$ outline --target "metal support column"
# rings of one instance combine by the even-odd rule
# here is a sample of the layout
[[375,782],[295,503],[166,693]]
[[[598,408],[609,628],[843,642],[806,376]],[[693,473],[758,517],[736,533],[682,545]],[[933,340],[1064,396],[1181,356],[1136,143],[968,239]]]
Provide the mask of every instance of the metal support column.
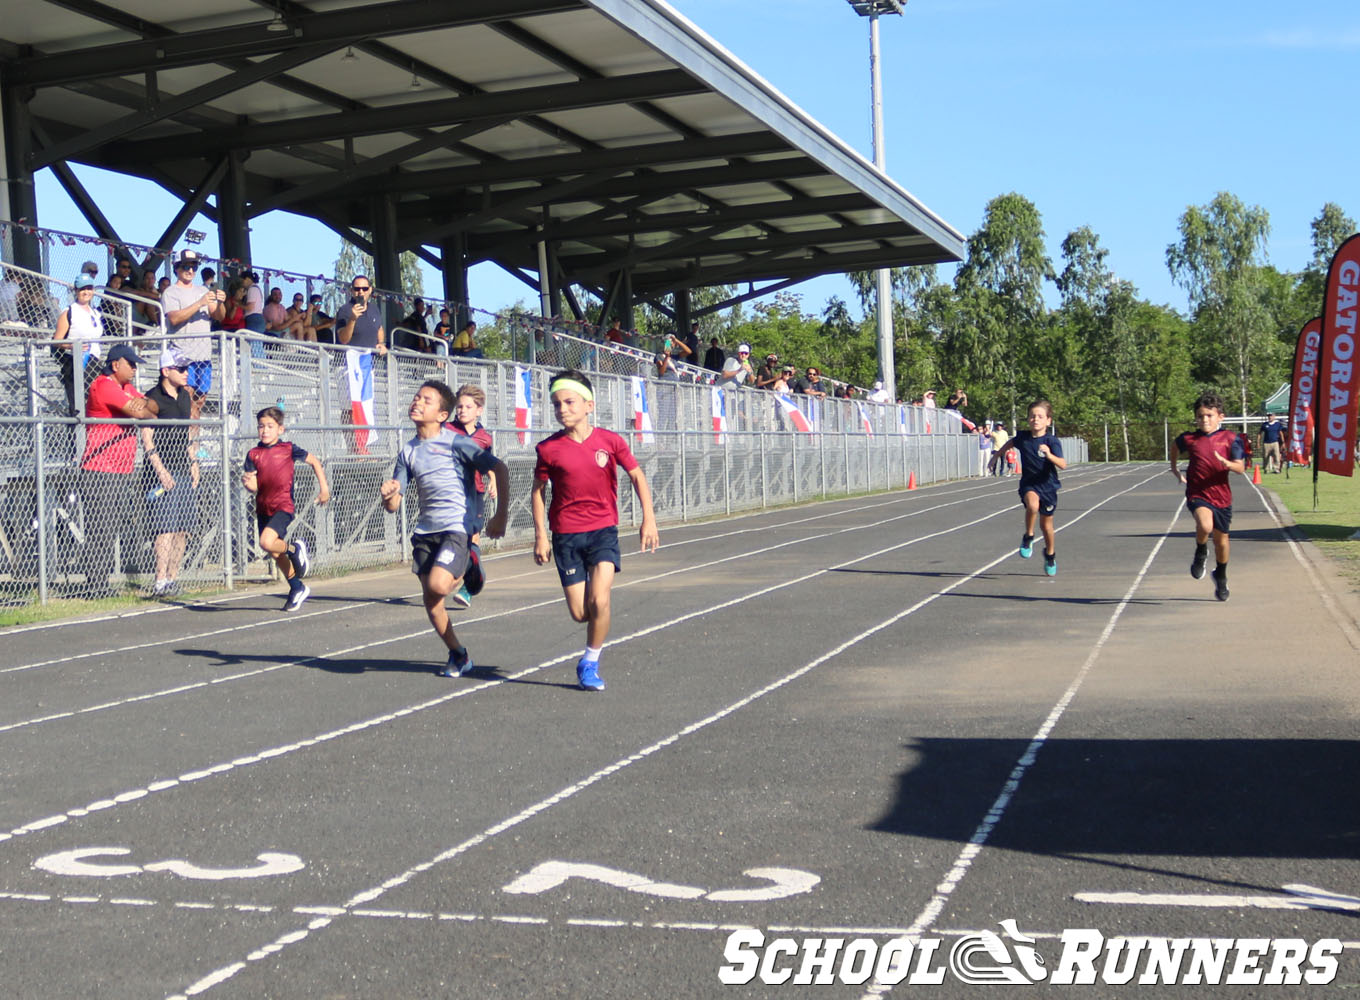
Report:
[[466,324],[469,318],[467,305],[469,300],[467,265],[467,242],[465,233],[460,231],[446,238],[441,245],[441,251],[443,262],[443,286],[445,299],[456,304],[455,313],[451,318],[454,330],[461,330]]
[[[4,140],[6,156],[5,173],[9,202],[9,213],[6,219],[32,226],[38,225],[36,194],[31,166],[32,158],[32,142],[31,121],[28,103],[32,91],[22,88],[7,88],[3,92]],[[41,246],[35,235],[16,228],[12,230],[14,263],[32,270],[43,272]]]
[[248,265],[251,261],[251,250],[248,221],[246,215],[245,162],[249,153],[231,152],[227,154],[226,170],[218,185],[216,194],[220,254],[224,261]]
[[[396,203],[393,195],[385,194],[373,197],[370,204],[374,251],[374,263],[375,275],[371,276],[375,287],[390,292],[403,292],[400,256],[397,241]],[[405,314],[404,304],[380,300],[385,327],[389,332]]]

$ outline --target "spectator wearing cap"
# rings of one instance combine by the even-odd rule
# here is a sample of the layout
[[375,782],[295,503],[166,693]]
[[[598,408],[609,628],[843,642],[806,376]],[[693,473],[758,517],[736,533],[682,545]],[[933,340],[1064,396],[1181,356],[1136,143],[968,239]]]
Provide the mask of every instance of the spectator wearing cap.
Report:
[[872,390],[868,397],[868,401],[876,403],[888,403],[892,402],[891,396],[885,388],[884,384],[881,380],[877,380],[873,384]]
[[[121,536],[124,556],[140,547],[129,531],[132,525],[131,484],[137,445],[136,428],[125,424],[100,423],[88,425],[81,465],[81,490],[87,515],[84,566],[90,596],[110,596],[109,577],[115,567],[115,546]],[[140,358],[129,344],[119,343],[109,349],[104,373],[94,379],[87,394],[85,412],[87,419],[147,420],[157,414],[156,404],[142,396],[133,383]]]
[[195,250],[183,250],[175,263],[176,282],[162,292],[161,301],[168,341],[173,350],[188,363],[188,387],[197,394],[206,394],[211,387],[212,377],[211,361],[213,345],[210,335],[215,321],[220,323],[225,315],[225,292],[206,288],[195,280],[199,259]]
[[741,385],[754,380],[754,371],[749,359],[751,351],[749,344],[743,343],[738,346],[736,357],[729,358],[724,362],[718,384],[722,386],[735,385]]
[[189,366],[187,360],[168,347],[160,352],[160,380],[146,395],[157,407],[156,421],[141,430],[144,458],[143,484],[148,500],[148,517],[154,539],[155,580],[152,594],[157,597],[171,596],[179,590],[178,579],[189,534],[196,527],[199,466],[195,452],[197,429],[186,424],[166,425],[162,421],[185,421],[197,418],[202,399],[194,400],[187,384]]
[[773,391],[781,393],[788,392],[793,381],[796,370],[794,366],[790,365],[784,365],[780,370],[775,380],[771,386]]
[[754,387],[764,389],[772,389],[779,376],[779,360],[777,354],[771,353],[766,356],[764,363],[756,374]]
[[[53,339],[62,343],[53,348],[58,353],[61,378],[66,391],[69,410],[72,416],[76,415],[76,385],[80,384],[80,393],[82,399],[99,373],[101,357],[101,342],[104,332],[102,317],[93,305],[95,280],[83,271],[74,281],[74,300],[57,318]],[[81,372],[81,378],[77,381],[76,372]]]

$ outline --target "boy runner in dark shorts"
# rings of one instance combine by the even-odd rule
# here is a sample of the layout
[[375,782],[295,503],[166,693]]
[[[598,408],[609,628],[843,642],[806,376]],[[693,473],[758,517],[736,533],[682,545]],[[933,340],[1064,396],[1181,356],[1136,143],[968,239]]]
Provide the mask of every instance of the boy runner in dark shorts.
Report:
[[[649,485],[623,437],[589,423],[595,407],[593,389],[586,375],[571,369],[554,376],[548,386],[555,417],[564,428],[538,444],[532,498],[535,533],[534,558],[540,566],[554,559],[569,612],[574,621],[587,623],[587,647],[577,665],[578,686],[587,691],[602,691],[606,687],[598,672],[599,657],[611,626],[611,584],[621,565],[618,537],[617,468],[621,466],[629,476],[643,511],[639,535],[641,551],[656,551],[659,542]],[[545,506],[544,493],[549,482],[552,486],[551,508]]]
[[[1170,463],[1172,474],[1186,486],[1186,505],[1194,517],[1196,529],[1196,547],[1190,571],[1193,578],[1202,579],[1205,574],[1208,538],[1212,535],[1217,565],[1213,572],[1216,599],[1228,601],[1227,568],[1230,547],[1229,533],[1232,517],[1232,494],[1229,479],[1229,472],[1244,473],[1246,462],[1239,435],[1221,426],[1224,414],[1223,401],[1216,392],[1204,392],[1196,402],[1194,409],[1197,430],[1177,436]],[[1183,476],[1177,462],[1181,455],[1189,455],[1189,463]]]
[[1037,519],[1045,541],[1044,562],[1045,573],[1050,576],[1056,575],[1056,553],[1053,521],[1060,482],[1057,472],[1066,468],[1059,439],[1050,433],[1052,422],[1052,407],[1050,401],[1039,399],[1030,404],[1028,411],[1029,429],[1020,431],[995,452],[991,460],[993,467],[1004,461],[1007,452],[1014,447],[1020,456],[1021,476],[1018,491],[1025,510],[1025,527],[1018,552],[1022,558],[1031,558]]
[[329,490],[323,467],[319,459],[298,446],[281,440],[284,416],[280,408],[272,406],[264,408],[257,413],[257,429],[260,443],[247,453],[244,465],[243,486],[256,495],[256,513],[260,547],[273,559],[289,584],[289,593],[283,611],[296,611],[310,595],[310,589],[301,581],[310,567],[306,543],[299,537],[290,544],[286,539],[287,530],[295,516],[294,489],[295,462],[302,461],[309,465],[317,476],[319,487],[315,503],[324,504],[329,500]]
[[416,428],[416,436],[406,443],[397,457],[392,478],[382,484],[381,493],[386,511],[395,512],[401,507],[403,489],[414,480],[418,496],[418,518],[411,538],[413,558],[412,570],[420,579],[424,604],[429,621],[449,652],[446,664],[435,672],[441,677],[466,676],[476,669],[468,651],[457,639],[443,601],[460,586],[468,565],[468,538],[465,525],[467,504],[466,475],[469,468],[494,474],[499,497],[505,498],[486,527],[488,537],[501,538],[505,532],[509,496],[508,473],[503,462],[471,440],[443,427],[455,407],[454,393],[445,383],[431,380],[419,387],[408,412]]

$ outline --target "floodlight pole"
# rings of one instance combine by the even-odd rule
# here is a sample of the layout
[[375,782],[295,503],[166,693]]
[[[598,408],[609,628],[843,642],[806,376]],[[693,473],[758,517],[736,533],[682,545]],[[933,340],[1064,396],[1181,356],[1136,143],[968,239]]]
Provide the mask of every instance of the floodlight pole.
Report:
[[[847,0],[857,13],[870,19],[870,48],[872,133],[874,164],[880,172],[886,173],[885,141],[883,124],[879,32],[878,20],[881,13],[901,14],[905,0]],[[876,296],[879,375],[885,388],[895,401],[897,396],[894,366],[893,313],[890,269],[880,268],[876,275]]]

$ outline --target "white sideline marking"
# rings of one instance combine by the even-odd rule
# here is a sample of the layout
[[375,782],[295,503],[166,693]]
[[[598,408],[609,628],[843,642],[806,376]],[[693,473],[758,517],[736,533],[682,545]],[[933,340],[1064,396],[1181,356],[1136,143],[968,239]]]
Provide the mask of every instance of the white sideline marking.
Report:
[[[845,651],[911,615],[1014,555],[1009,548],[1005,553],[976,570],[836,646],[797,669],[725,707],[632,754],[602,768],[577,783],[564,788],[430,859],[353,896],[344,905],[345,911],[353,911],[444,862],[456,858],[500,834],[514,828],[600,782],[786,686]],[[929,535],[913,539],[807,575],[806,580],[921,541],[950,533],[1013,510],[1009,505],[1005,510]],[[204,992],[243,969],[246,963],[235,963],[191,984],[183,994],[173,995],[166,1000],[181,1000]],[[288,933],[254,955],[275,955],[286,946],[330,925],[335,918],[329,915],[312,921],[306,929]],[[1073,525],[1111,501],[1150,481],[1152,476],[1095,504],[1066,524]],[[632,634],[629,639],[664,628],[695,616],[691,614]],[[790,581],[765,589],[768,593],[800,581]],[[745,601],[745,597],[720,604],[713,610]],[[1102,643],[1112,628],[1110,624],[1102,636]],[[1138,577],[1146,572],[1151,556]],[[562,659],[575,658],[575,652]],[[248,955],[246,962],[257,960]],[[1127,604],[1127,596],[1120,609]]]
[[[1000,793],[958,856],[953,866],[938,885],[934,894],[903,936],[915,940],[937,920],[950,897],[969,871],[973,861],[980,853],[1015,796],[1026,773],[1033,764],[1051,732],[1077,693],[1113,632],[1119,620],[1179,518],[1181,504],[1179,500],[1172,519],[1156,542],[1071,683],[1050,712],[1013,768]],[[876,977],[861,998],[867,1000],[888,994],[893,986],[881,982]]]

